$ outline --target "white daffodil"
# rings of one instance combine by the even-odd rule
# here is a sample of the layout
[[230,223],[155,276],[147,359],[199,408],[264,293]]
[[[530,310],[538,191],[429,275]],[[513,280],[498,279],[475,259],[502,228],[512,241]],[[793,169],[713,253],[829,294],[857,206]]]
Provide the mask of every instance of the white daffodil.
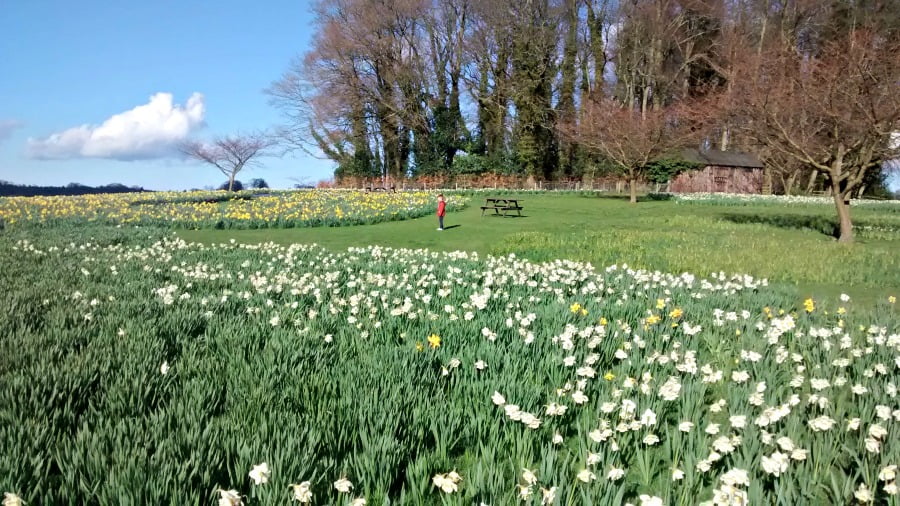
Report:
[[730,470],[720,477],[720,481],[727,485],[734,487],[743,486],[749,486],[749,475],[747,471],[742,469],[735,468]]
[[333,485],[336,490],[341,493],[348,493],[352,490],[353,486],[352,482],[345,477],[341,477],[341,478],[334,482]]
[[767,473],[777,477],[786,472],[788,467],[789,460],[787,455],[781,453],[777,451],[770,456],[763,456],[761,459],[761,465],[764,471]]
[[640,506],[664,506],[663,500],[659,497],[655,496],[651,496],[646,494],[639,495],[640,502]]
[[809,425],[812,430],[818,432],[830,430],[836,422],[828,416],[824,415],[817,418],[813,419],[808,422]]
[[854,497],[859,501],[865,503],[871,502],[874,498],[870,490],[865,483],[861,483],[858,488],[854,493]]
[[267,483],[269,479],[271,473],[267,463],[264,462],[260,464],[253,467],[249,473],[249,477],[253,480],[256,485],[259,485]]
[[532,489],[530,485],[523,485],[519,484],[521,485],[517,485],[519,498],[523,501],[528,501],[532,494]]
[[542,498],[541,505],[551,505],[555,500],[557,487],[554,486],[548,489],[541,488]]
[[432,479],[433,484],[442,491],[448,494],[456,492],[458,489],[458,484],[461,479],[457,473],[453,472],[452,473],[442,474],[436,474]]
[[577,390],[572,393],[572,398],[573,402],[577,405],[585,404],[589,400],[587,395],[585,395],[581,390]]
[[596,479],[596,475],[588,469],[584,469],[580,471],[576,474],[577,479],[585,483],[588,483]]
[[2,502],[2,506],[23,506],[24,502],[17,494],[8,492],[4,492],[4,498]]
[[219,490],[220,497],[218,502],[218,506],[242,506],[243,504],[241,496],[236,490],[223,490]]
[[293,495],[293,499],[301,503],[310,503],[312,499],[311,483],[309,481],[305,481],[299,484],[291,484],[290,486],[292,489]]
[[530,470],[526,468],[522,468],[522,477],[523,481],[529,485],[533,485],[537,483],[537,477],[534,471]]
[[617,481],[621,479],[625,476],[625,470],[617,467],[613,467],[608,471],[606,476],[608,480],[613,481]]

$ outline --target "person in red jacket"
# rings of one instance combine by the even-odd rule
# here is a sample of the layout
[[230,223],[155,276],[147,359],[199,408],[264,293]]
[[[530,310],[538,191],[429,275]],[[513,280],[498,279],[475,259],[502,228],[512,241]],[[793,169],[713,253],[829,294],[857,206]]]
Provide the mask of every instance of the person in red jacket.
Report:
[[446,203],[443,194],[438,194],[438,201],[437,214],[439,222],[439,226],[438,231],[443,231],[444,229],[443,223],[444,217],[446,213]]

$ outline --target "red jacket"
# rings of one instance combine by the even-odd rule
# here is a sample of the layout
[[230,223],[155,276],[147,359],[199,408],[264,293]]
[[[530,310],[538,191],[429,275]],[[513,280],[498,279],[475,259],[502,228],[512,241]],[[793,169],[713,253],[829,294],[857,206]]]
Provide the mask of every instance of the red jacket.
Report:
[[445,216],[446,201],[439,201],[437,211],[437,216]]

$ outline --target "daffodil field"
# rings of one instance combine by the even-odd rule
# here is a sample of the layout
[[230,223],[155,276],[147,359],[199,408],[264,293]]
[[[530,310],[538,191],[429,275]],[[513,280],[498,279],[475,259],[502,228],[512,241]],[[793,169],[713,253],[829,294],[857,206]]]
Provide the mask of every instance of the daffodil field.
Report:
[[[666,193],[653,195],[654,199],[668,198],[680,203],[701,203],[711,205],[757,205],[766,204],[782,206],[813,205],[833,206],[834,202],[832,196],[781,195],[746,194],[711,193],[697,192],[693,193]],[[852,199],[850,203],[852,207],[884,210],[888,212],[900,213],[900,201],[894,200]]]
[[0,488],[9,504],[242,504],[433,505],[896,504],[900,405],[897,394],[900,359],[900,318],[894,296],[861,311],[848,296],[795,304],[793,296],[749,276],[717,274],[708,278],[633,270],[623,264],[602,269],[564,260],[536,264],[519,258],[367,247],[334,252],[312,245],[195,244],[153,227],[59,227],[33,233],[11,227],[0,240],[2,307],[0,316]]
[[[435,196],[431,192],[400,192],[396,193],[325,190],[273,192],[160,192],[51,197],[18,197],[0,198],[0,226],[56,226],[80,223],[115,225],[151,225],[180,228],[277,228],[354,225],[418,217],[433,212]],[[451,211],[465,205],[465,198],[457,197],[448,200]]]

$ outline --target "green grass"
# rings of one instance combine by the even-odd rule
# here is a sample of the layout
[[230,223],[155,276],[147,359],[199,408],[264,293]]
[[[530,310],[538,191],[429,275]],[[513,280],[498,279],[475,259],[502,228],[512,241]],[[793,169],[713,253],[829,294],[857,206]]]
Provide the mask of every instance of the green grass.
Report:
[[854,245],[838,244],[831,235],[834,225],[833,208],[819,205],[780,207],[769,204],[732,207],[697,204],[685,205],[667,201],[649,201],[631,205],[621,199],[565,195],[524,195],[524,218],[480,217],[480,196],[473,197],[469,208],[446,218],[447,230],[438,233],[434,217],[364,226],[281,230],[207,230],[178,232],[187,241],[222,242],[232,239],[242,242],[316,243],[334,250],[370,244],[405,248],[423,248],[442,251],[463,250],[495,255],[513,254],[537,261],[561,258],[590,262],[599,268],[614,264],[671,272],[688,272],[704,275],[715,272],[746,273],[795,288],[798,296],[825,297],[847,292],[859,302],[868,302],[900,291],[900,215],[889,210],[853,209],[858,238]]

